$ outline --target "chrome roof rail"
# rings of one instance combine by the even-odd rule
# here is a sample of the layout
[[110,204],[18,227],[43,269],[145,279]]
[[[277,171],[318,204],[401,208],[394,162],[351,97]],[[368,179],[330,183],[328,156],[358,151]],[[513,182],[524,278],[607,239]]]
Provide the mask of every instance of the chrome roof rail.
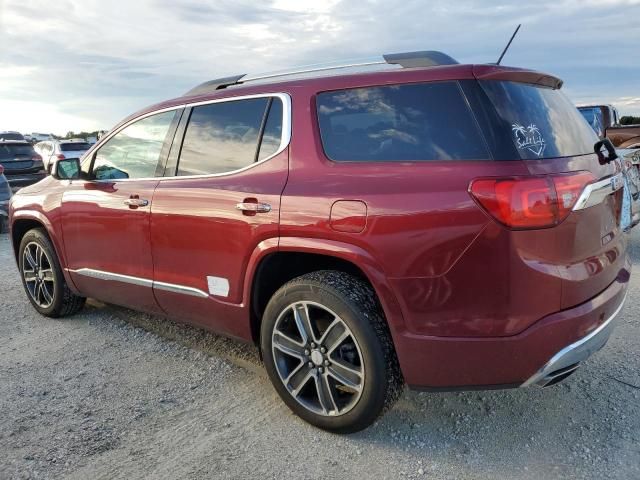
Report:
[[382,55],[382,58],[377,57],[346,62],[334,62],[296,67],[292,69],[255,74],[244,74],[231,76],[213,80],[200,84],[183,95],[190,96],[202,94],[240,84],[249,82],[293,75],[353,68],[359,68],[380,65],[398,65],[402,68],[427,67],[459,64],[456,60],[448,55],[438,51],[416,51]]

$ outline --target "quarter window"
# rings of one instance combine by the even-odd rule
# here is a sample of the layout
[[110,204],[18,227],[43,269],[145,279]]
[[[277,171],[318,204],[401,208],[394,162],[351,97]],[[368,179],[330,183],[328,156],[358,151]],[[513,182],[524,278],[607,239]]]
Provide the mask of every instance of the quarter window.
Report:
[[317,109],[323,147],[328,157],[335,161],[412,161],[445,160],[482,160],[490,158],[483,138],[457,82],[439,82],[435,83],[409,84],[363,88],[320,93],[317,98]]
[[95,179],[100,180],[108,180],[144,178],[156,176],[156,171],[160,160],[162,148],[167,134],[176,115],[176,111],[169,111],[144,118],[128,126],[107,141],[96,153],[92,171]]
[[[280,143],[282,127],[282,103],[279,98],[258,98],[220,102],[194,107],[191,114],[184,137],[178,165],[178,175],[201,175],[227,173],[249,166],[259,159],[264,159],[276,151]],[[263,129],[262,146],[258,152],[261,133]]]

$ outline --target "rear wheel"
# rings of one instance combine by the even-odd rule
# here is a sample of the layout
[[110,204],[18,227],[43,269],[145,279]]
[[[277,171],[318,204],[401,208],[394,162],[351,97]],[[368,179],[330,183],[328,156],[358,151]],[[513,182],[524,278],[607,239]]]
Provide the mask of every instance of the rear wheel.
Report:
[[342,272],[332,271],[318,271],[296,278],[279,289],[270,300],[265,312],[261,329],[261,346],[266,368],[277,391],[286,404],[299,416],[308,422],[323,429],[344,433],[357,431],[367,427],[386,409],[391,407],[401,392],[403,383],[394,349],[385,320],[370,286],[361,280]]
[[59,317],[74,314],[84,307],[85,298],[73,294],[67,285],[54,248],[45,232],[40,229],[32,229],[25,234],[20,243],[18,263],[24,287],[30,301],[37,311],[43,315],[50,317]]

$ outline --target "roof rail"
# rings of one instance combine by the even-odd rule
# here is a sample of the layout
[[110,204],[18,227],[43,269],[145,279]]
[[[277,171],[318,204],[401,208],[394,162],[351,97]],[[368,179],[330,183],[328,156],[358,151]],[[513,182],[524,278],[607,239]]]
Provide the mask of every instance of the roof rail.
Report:
[[307,73],[327,71],[341,69],[365,67],[377,65],[398,65],[403,68],[422,67],[459,64],[456,60],[448,55],[438,51],[416,51],[382,55],[382,58],[378,57],[342,63],[336,63],[320,64],[297,67],[293,69],[256,74],[244,74],[231,76],[213,80],[198,85],[184,94],[184,96],[192,96],[206,93],[236,85],[254,81]]

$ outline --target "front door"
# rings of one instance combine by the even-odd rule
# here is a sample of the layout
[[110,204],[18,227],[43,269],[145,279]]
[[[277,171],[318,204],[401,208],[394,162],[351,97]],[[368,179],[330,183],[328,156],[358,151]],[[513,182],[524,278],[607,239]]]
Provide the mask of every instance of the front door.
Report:
[[180,111],[170,111],[149,116],[134,122],[119,131],[98,148],[83,165],[87,179],[73,181],[63,195],[61,210],[64,245],[69,271],[74,283],[83,295],[104,301],[152,312],[160,311],[152,295],[153,267],[150,243],[150,209],[159,174],[164,171],[164,160]]
[[247,338],[249,329],[248,312],[243,294],[244,277],[250,256],[262,241],[278,241],[280,198],[287,179],[290,106],[289,97],[283,94],[219,101],[193,107],[190,111],[182,145],[177,141],[172,148],[170,159],[179,151],[179,161],[157,185],[151,212],[151,239],[154,262],[154,293],[159,304],[169,315],[236,337]]

